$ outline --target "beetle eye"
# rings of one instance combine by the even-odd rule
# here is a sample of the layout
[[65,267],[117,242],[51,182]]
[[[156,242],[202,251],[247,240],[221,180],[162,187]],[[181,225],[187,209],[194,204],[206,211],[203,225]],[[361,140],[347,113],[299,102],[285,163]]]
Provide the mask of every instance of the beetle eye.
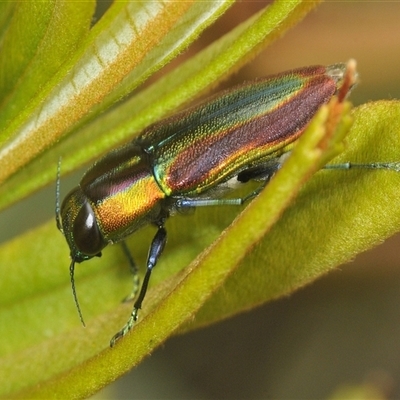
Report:
[[86,200],[83,204],[76,217],[73,226],[73,235],[76,246],[80,252],[88,256],[95,256],[101,251],[104,246],[104,241],[96,221],[95,215],[89,203]]

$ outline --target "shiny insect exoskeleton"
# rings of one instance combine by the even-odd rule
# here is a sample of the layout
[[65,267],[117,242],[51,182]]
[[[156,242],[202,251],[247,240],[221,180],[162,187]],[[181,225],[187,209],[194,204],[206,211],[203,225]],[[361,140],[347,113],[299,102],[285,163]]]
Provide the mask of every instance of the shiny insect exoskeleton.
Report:
[[[57,211],[57,225],[64,234],[70,249],[71,261],[70,269],[74,295],[76,299],[73,277],[74,265],[96,256],[109,244],[123,241],[127,236],[147,224],[155,224],[157,231],[149,249],[146,275],[129,320],[123,329],[114,336],[111,345],[130,330],[134,323],[145,296],[150,275],[164,248],[167,236],[164,224],[168,217],[176,211],[203,206],[226,205],[230,204],[239,205],[256,196],[268,180],[281,165],[280,157],[289,151],[320,107],[341,89],[346,69],[345,63],[329,66],[313,66],[294,70],[241,85],[217,95],[196,106],[148,127],[140,136],[130,143],[107,154],[93,165],[84,175],[79,185],[68,194]],[[250,180],[261,181],[260,188],[244,198],[231,199],[215,198],[220,191],[213,190],[222,185],[233,187],[232,183],[244,183]]]

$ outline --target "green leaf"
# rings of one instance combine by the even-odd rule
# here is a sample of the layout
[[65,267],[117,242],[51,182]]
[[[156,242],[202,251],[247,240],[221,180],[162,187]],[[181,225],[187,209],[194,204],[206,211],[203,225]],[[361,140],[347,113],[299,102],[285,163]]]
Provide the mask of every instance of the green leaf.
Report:
[[86,41],[81,45],[70,59],[35,97],[31,103],[7,128],[3,133],[10,139],[0,152],[0,162],[3,167],[0,171],[0,182],[6,179],[56,141],[70,129],[96,105],[102,101],[116,86],[127,77],[132,69],[142,60],[152,47],[157,45],[179,19],[191,6],[191,2],[173,2],[154,1],[150,2],[115,2],[91,32]]
[[[7,339],[0,343],[0,375],[6,378],[2,393],[9,394],[40,382],[40,388],[21,392],[20,397],[81,397],[89,395],[132,367],[196,312],[201,305],[223,282],[250,250],[272,226],[302,183],[320,164],[337,152],[337,145],[346,130],[342,128],[331,141],[324,128],[328,110],[325,106],[307,131],[285,166],[265,190],[203,256],[186,268],[168,279],[164,277],[182,268],[204,245],[215,237],[226,222],[213,217],[205,224],[204,213],[198,213],[195,219],[196,230],[190,217],[186,217],[187,223],[183,227],[180,218],[173,218],[168,228],[172,235],[166,256],[159,267],[136,328],[110,351],[107,347],[109,339],[121,326],[128,316],[131,304],[119,305],[120,293],[129,292],[129,275],[123,272],[126,262],[120,249],[110,248],[103,260],[94,260],[78,268],[76,276],[81,306],[87,320],[87,330],[80,327],[73,303],[66,307],[65,298],[71,297],[68,276],[61,260],[68,258],[62,235],[54,236],[54,224],[44,226],[0,248],[0,256],[4,263],[0,268],[13,264],[13,274],[3,274],[6,278],[0,282],[1,305],[0,318],[1,335]],[[142,235],[134,235],[133,249],[139,250],[139,260],[145,257],[146,240]],[[33,262],[41,268],[26,269],[26,265]],[[12,285],[14,289],[11,294],[4,289]],[[20,381],[22,370],[26,379]],[[188,243],[182,246],[183,236]],[[155,285],[161,278],[165,279],[160,284]],[[250,282],[255,278],[248,275]]]
[[9,25],[16,7],[17,3],[11,0],[7,0],[0,2],[0,41],[3,41]]
[[[60,68],[65,61],[69,59],[80,43],[87,36],[95,5],[95,1],[75,2],[76,3],[51,0],[36,2],[18,2],[2,38],[0,57],[0,132],[5,129],[21,110],[25,108],[30,100],[39,93],[41,89],[54,75]],[[0,138],[0,143],[8,139],[4,131]]]
[[[300,1],[277,1],[248,20],[170,73],[111,112],[99,117],[90,124],[78,129],[75,133],[13,176],[0,187],[0,208],[4,208],[10,204],[26,196],[41,187],[54,181],[55,167],[59,157],[63,156],[62,169],[63,174],[69,172],[110,149],[130,139],[148,125],[176,109],[212,87],[219,81],[256,55],[262,48],[275,40],[304,16],[318,2]],[[143,64],[139,64],[137,68],[146,70],[155,69],[152,62],[157,61],[157,57],[145,57]],[[203,7],[211,7],[211,2],[198,2]],[[213,14],[208,8],[208,15],[204,9],[202,15],[207,14],[212,20]],[[192,29],[186,34],[192,39]],[[182,31],[178,29],[178,37],[182,37]],[[197,20],[203,21],[204,17]]]
[[[153,275],[150,290],[136,327],[112,349],[108,348],[109,339],[125,323],[133,304],[120,304],[121,298],[131,290],[132,283],[123,253],[117,245],[106,250],[103,257],[77,266],[76,285],[87,328],[81,328],[72,298],[68,272],[68,250],[62,235],[57,234],[54,221],[21,236],[0,247],[0,333],[3,339],[0,345],[0,396],[73,398],[89,396],[131,368],[173,333],[205,325],[286,294],[315,279],[345,260],[383,240],[397,230],[399,216],[394,206],[400,174],[392,171],[319,171],[301,191],[301,184],[340,149],[340,141],[350,123],[347,114],[335,135],[324,127],[327,109],[323,109],[282,169],[257,199],[229,226],[239,211],[233,208],[198,210],[194,216],[177,216],[168,221],[169,242],[165,254]],[[132,2],[116,1],[54,75],[49,72],[40,93],[30,93],[31,101],[18,103],[21,108],[6,131],[15,147],[10,154],[8,145],[0,150],[0,171],[4,176],[19,171],[1,186],[0,206],[4,207],[54,179],[57,158],[63,154],[62,170],[67,172],[138,133],[146,126],[203,93],[238,68],[304,16],[317,2],[277,1],[147,88],[106,114],[105,109],[136,87],[196,38],[200,31],[229,6],[231,2]],[[356,110],[347,150],[338,160],[357,162],[398,161],[400,114],[399,102],[371,103]],[[134,234],[128,242],[139,265],[144,265],[148,246],[154,232],[149,227]],[[99,66],[99,75],[87,73],[101,46],[109,46],[106,55],[115,54],[117,62]],[[137,37],[120,45],[114,54],[111,50],[117,34],[135,26]],[[37,53],[32,55],[33,64],[49,67]],[[0,20],[5,36],[11,29],[6,20]],[[65,136],[58,145],[40,154],[61,136]],[[69,8],[66,4],[50,1],[45,4]],[[284,210],[300,189],[296,202]],[[11,16],[15,7],[10,5],[6,10]],[[65,15],[65,26],[69,26],[69,16]],[[56,97],[64,88],[66,96]],[[53,55],[48,49],[40,54]],[[26,85],[33,88],[32,82],[27,80]]]
[[[140,321],[133,331],[112,350],[105,349],[112,334],[121,327],[129,314],[130,304],[119,305],[120,293],[129,292],[129,279],[122,253],[117,247],[110,248],[101,260],[95,260],[78,267],[76,278],[81,305],[87,321],[87,329],[80,327],[72,300],[66,303],[66,299],[71,297],[66,267],[67,250],[61,236],[54,236],[54,224],[48,224],[1,247],[0,328],[3,339],[0,350],[0,375],[4,377],[3,396],[41,381],[40,391],[21,392],[21,397],[43,397],[47,395],[71,397],[88,395],[131,367],[195,312],[202,302],[209,298],[189,326],[202,325],[285,294],[311,281],[343,261],[392,234],[398,227],[400,216],[395,204],[400,174],[392,171],[319,171],[302,190],[298,198],[254,249],[254,244],[278,217],[287,201],[282,196],[292,196],[299,184],[321,160],[314,153],[299,146],[300,157],[293,153],[292,165],[287,164],[259,197],[249,205],[233,226],[219,236],[220,231],[235,210],[217,210],[206,218],[207,213],[200,212],[193,216],[171,219],[168,226],[171,236],[166,253],[154,276],[153,286],[145,302]],[[400,104],[396,102],[380,102],[359,107],[354,113],[355,120],[348,138],[348,149],[337,161],[396,161],[399,148]],[[161,283],[159,281],[186,264],[206,242],[212,240],[218,234],[220,239],[189,267]],[[148,232],[141,232],[130,241],[130,246],[144,258]],[[227,274],[233,271],[220,291],[215,290]],[[306,144],[315,146],[315,136],[306,138]],[[311,132],[318,137],[319,124]],[[74,366],[79,365],[70,372],[63,372]],[[51,379],[46,385],[42,380]]]
[[[243,261],[233,275],[229,277],[219,292],[214,294],[196,316],[195,320],[183,330],[192,329],[234,314],[240,309],[244,310],[286,294],[311,282],[331,269],[352,259],[358,254],[379,244],[399,230],[400,222],[400,211],[397,206],[400,172],[393,170],[352,169],[348,170],[320,170],[307,184],[263,241],[253,249],[249,257]],[[332,164],[347,162],[358,163],[390,162],[398,163],[400,151],[400,101],[381,101],[361,106],[354,110],[354,123],[346,141],[348,146],[341,155],[333,160]]]
[[[165,256],[155,272],[152,289],[146,299],[139,325],[111,351],[106,349],[109,338],[125,323],[131,304],[119,305],[121,293],[129,293],[130,280],[123,254],[117,246],[108,249],[102,260],[93,260],[78,267],[76,277],[78,292],[87,325],[86,330],[80,326],[72,300],[66,269],[67,251],[62,235],[54,235],[54,223],[35,230],[1,247],[0,325],[2,340],[0,350],[0,374],[3,378],[2,394],[6,395],[41,381],[40,392],[29,392],[29,396],[45,397],[49,392],[67,397],[83,396],[93,392],[135,364],[193,313],[207,297],[213,294],[186,329],[205,324],[285,294],[311,281],[353,255],[381,241],[397,230],[400,214],[395,206],[400,174],[392,171],[319,171],[301,191],[297,199],[262,241],[253,246],[281,212],[283,205],[281,196],[302,181],[309,164],[303,153],[281,176],[277,176],[228,231],[219,232],[236,211],[228,208],[211,213],[199,212],[192,216],[172,218],[167,225],[171,236]],[[348,137],[348,150],[335,161],[371,162],[379,160],[398,161],[399,148],[400,102],[380,102],[366,105],[355,110],[353,127]],[[142,265],[151,232],[141,231],[128,242]],[[221,237],[219,241],[191,266],[169,279],[164,279],[185,265],[208,243],[217,236]],[[220,291],[215,290],[228,272],[234,270]],[[45,386],[42,381],[52,378]],[[28,396],[28,392],[22,392],[21,397]],[[79,365],[70,372],[62,372]],[[268,214],[269,224],[263,219]]]

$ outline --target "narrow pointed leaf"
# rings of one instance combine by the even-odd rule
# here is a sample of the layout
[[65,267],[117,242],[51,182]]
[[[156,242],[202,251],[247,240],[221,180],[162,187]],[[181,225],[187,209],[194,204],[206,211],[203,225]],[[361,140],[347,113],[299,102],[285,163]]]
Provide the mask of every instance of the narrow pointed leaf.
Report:
[[[373,247],[400,230],[400,211],[397,206],[400,181],[400,173],[392,170],[354,169],[349,171],[321,170],[315,175],[270,232],[268,240],[256,247],[251,255],[227,281],[222,290],[210,299],[197,316],[192,327],[207,324],[214,320],[220,320],[222,309],[227,316],[237,313],[238,309],[247,309],[255,305],[288,293],[311,282],[333,268],[353,258],[357,254]],[[350,162],[355,163],[388,162],[399,162],[400,146],[400,103],[395,101],[383,101],[364,105],[354,111],[355,122],[347,139],[347,150],[331,163]]]
[[148,125],[169,113],[213,86],[255,55],[263,48],[279,37],[297,22],[303,18],[307,12],[317,5],[319,1],[276,1],[273,5],[269,6],[242,24],[172,72],[113,111],[99,118],[76,132],[74,136],[62,141],[51,151],[25,168],[2,185],[0,189],[0,208],[4,208],[12,202],[53,181],[55,168],[59,157],[63,156],[62,173],[69,172],[121,143],[126,142]]
[[[62,263],[53,261],[60,260],[60,246],[46,242],[49,247],[47,256],[37,261],[44,271],[51,269],[49,274],[35,270],[21,282],[16,283],[19,287],[12,302],[10,297],[0,316],[3,326],[7,326],[2,334],[9,339],[2,346],[1,375],[7,377],[7,385],[2,393],[12,393],[27,386],[42,382],[37,389],[29,389],[20,393],[20,397],[81,397],[89,395],[135,365],[156,346],[163,341],[194,313],[236,267],[238,263],[271,227],[304,181],[325,160],[327,149],[329,158],[337,152],[335,141],[340,140],[344,132],[340,132],[331,145],[326,149],[324,122],[328,115],[325,107],[302,139],[292,157],[260,198],[256,200],[212,248],[190,266],[154,288],[146,299],[146,306],[135,329],[111,350],[107,348],[109,339],[125,320],[132,304],[118,305],[116,298],[124,286],[128,292],[129,280],[126,276],[119,276],[118,265],[123,265],[122,254],[114,251],[107,252],[107,263],[93,262],[85,276],[77,277],[82,308],[87,318],[87,330],[80,327],[71,301],[70,307],[65,305],[65,298],[70,298],[67,269],[64,269],[65,279],[62,285],[60,274]],[[199,249],[189,249],[189,254],[178,244],[182,242],[181,236],[172,240],[170,262],[182,267],[187,259]],[[24,238],[28,245],[27,253],[21,258],[43,253],[39,243],[33,243],[33,232]],[[2,254],[4,261],[12,259],[19,246],[18,239],[5,249],[10,252]],[[30,293],[30,282],[38,279],[45,282],[36,294]],[[41,236],[49,235],[57,242],[63,238],[53,237],[51,226],[44,226],[37,234]],[[253,213],[260,206],[264,209],[263,218],[258,220],[258,226],[254,227]],[[186,225],[186,238],[196,238],[198,231],[191,235],[192,223]],[[21,377],[22,370],[26,378],[23,382],[15,377]],[[141,250],[140,240],[135,240],[136,248]],[[98,272],[101,264],[109,270]],[[25,325],[29,325],[29,335],[23,330]],[[207,226],[203,226],[202,232],[210,231]],[[21,272],[22,268],[15,265],[16,272]],[[246,228],[246,235],[238,234]],[[34,365],[28,360],[37,359]],[[13,336],[7,329],[14,330]],[[209,235],[203,241],[211,240]],[[241,246],[237,246],[239,236]],[[9,280],[2,285],[10,285]],[[114,308],[108,312],[109,306]],[[46,384],[43,380],[50,379]]]
[[[0,55],[0,132],[5,130],[10,123],[53,76],[60,68],[63,63],[70,58],[76,48],[88,34],[95,5],[94,1],[77,2],[76,3],[51,0],[38,2],[22,2],[18,3],[2,39]],[[0,141],[5,142],[5,133],[0,135]]]
[[152,47],[158,44],[161,39],[186,11],[192,2],[171,2],[153,1],[151,2],[117,2],[93,29],[84,44],[74,55],[69,63],[64,64],[59,72],[18,118],[13,121],[3,134],[7,135],[11,133],[8,143],[0,150],[0,181],[3,181],[48,147],[89,112],[92,107],[100,102],[138,64]]

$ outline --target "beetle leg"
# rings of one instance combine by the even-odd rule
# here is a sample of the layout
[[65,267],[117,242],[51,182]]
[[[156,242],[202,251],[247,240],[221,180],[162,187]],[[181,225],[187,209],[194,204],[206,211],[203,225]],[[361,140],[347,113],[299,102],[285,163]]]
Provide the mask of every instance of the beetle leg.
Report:
[[136,321],[138,316],[138,312],[142,305],[143,300],[146,294],[148,285],[150,278],[152,270],[156,264],[165,246],[167,238],[167,234],[165,228],[161,225],[160,225],[154,237],[150,247],[148,256],[147,261],[147,268],[145,276],[143,280],[139,295],[136,301],[135,301],[131,315],[128,321],[124,327],[111,339],[110,346],[113,347],[118,340],[122,337],[126,335],[131,329]]
[[140,281],[138,273],[138,269],[136,264],[128,247],[125,241],[124,240],[121,244],[124,253],[128,261],[130,269],[133,279],[133,285],[132,292],[127,296],[123,299],[123,302],[127,302],[133,300],[136,296],[138,292],[140,285]]
[[139,296],[134,305],[135,309],[138,310],[141,308],[142,302],[146,294],[148,285],[150,278],[152,270],[156,264],[158,260],[161,255],[166,243],[167,235],[165,228],[163,226],[159,226],[158,230],[151,244],[149,251],[147,262],[147,268],[146,272],[141,288]]
[[178,210],[183,210],[187,208],[191,208],[200,207],[210,206],[241,205],[256,197],[264,188],[267,185],[268,181],[266,180],[257,188],[246,196],[241,198],[216,199],[210,198],[180,198],[176,199],[175,204],[175,208]]

